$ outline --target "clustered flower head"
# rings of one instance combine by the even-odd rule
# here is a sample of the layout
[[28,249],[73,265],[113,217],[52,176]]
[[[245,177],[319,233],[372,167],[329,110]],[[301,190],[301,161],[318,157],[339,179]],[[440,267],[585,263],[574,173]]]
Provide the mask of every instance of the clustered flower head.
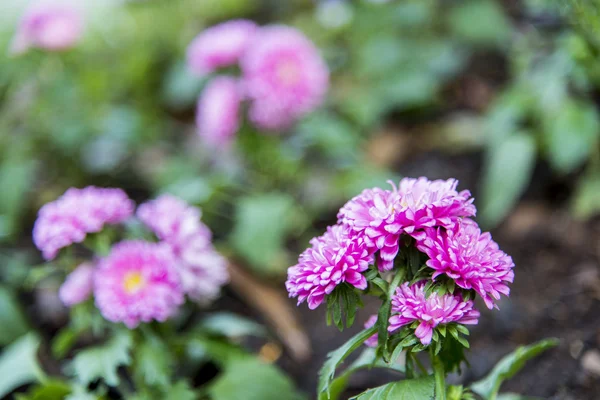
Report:
[[[137,218],[156,235],[158,242],[141,240],[127,240],[115,243],[107,254],[97,252],[92,243],[91,250],[96,252],[93,262],[85,262],[69,274],[59,291],[60,300],[69,307],[85,301],[92,295],[101,314],[109,321],[123,323],[130,328],[136,327],[139,323],[153,320],[164,321],[175,314],[184,300],[185,295],[198,303],[205,304],[216,298],[221,288],[228,280],[226,261],[213,247],[211,230],[200,221],[202,211],[169,194],[138,206]],[[89,187],[84,189],[71,188],[59,199],[43,206],[34,227],[34,241],[46,259],[54,258],[61,248],[83,241],[88,233],[102,234],[101,230],[105,224],[117,224],[132,216],[136,206],[122,190]]]
[[207,85],[198,102],[197,125],[199,134],[209,145],[223,148],[230,144],[239,127],[239,113],[243,100],[248,101],[249,118],[258,128],[273,131],[279,131],[287,128],[294,122],[322,104],[329,85],[329,71],[317,48],[303,33],[291,27],[279,25],[260,27],[248,20],[233,20],[212,27],[199,34],[188,47],[187,58],[188,68],[202,77],[223,67],[239,66],[240,78],[218,77]]
[[68,49],[74,46],[82,37],[84,25],[84,19],[81,10],[71,2],[56,0],[36,0],[25,10],[13,39],[10,50],[14,54],[20,54],[31,48],[37,48],[49,51],[59,51]]
[[[370,279],[390,280],[395,274],[403,274],[403,280],[391,299],[392,311],[387,329],[393,334],[405,327],[411,328],[424,346],[430,344],[436,327],[451,324],[477,324],[479,314],[471,300],[477,293],[489,308],[496,307],[501,294],[509,295],[509,285],[514,279],[514,264],[510,256],[500,250],[489,233],[483,233],[471,218],[475,216],[476,209],[469,191],[457,191],[458,182],[454,179],[432,181],[422,177],[417,179],[407,178],[401,180],[397,186],[392,183],[390,189],[374,188],[365,190],[345,204],[339,211],[337,225],[330,227],[325,236],[311,240],[311,247],[301,254],[297,265],[289,268],[286,286],[291,297],[297,297],[299,304],[308,298],[309,308],[315,308],[342,283],[347,283],[356,290],[366,290]],[[322,240],[330,232],[343,232],[344,241]],[[352,271],[352,280],[339,273],[351,270],[337,266],[360,265]],[[369,339],[367,345],[376,346],[376,335]],[[347,250],[360,248],[360,258]],[[365,326],[374,326],[376,318],[371,317]],[[417,266],[409,267],[409,263],[420,262]]]

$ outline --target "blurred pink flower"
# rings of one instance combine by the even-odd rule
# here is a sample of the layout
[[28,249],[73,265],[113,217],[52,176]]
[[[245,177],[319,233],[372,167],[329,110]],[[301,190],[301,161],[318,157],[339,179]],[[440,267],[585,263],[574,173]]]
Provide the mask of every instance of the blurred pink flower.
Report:
[[70,273],[60,288],[58,295],[63,304],[68,307],[78,304],[88,299],[92,293],[93,285],[93,281],[94,265],[87,263],[83,263]]
[[174,315],[179,307],[184,301],[184,294],[176,268],[177,263],[168,247],[162,244],[133,240],[124,241],[114,245],[109,255],[101,260],[94,274],[94,294],[96,304],[103,316],[108,320],[116,323],[123,322],[128,328],[133,329],[141,322],[148,322],[155,320],[162,322]]
[[276,25],[262,28],[256,33],[240,61],[246,94],[252,101],[250,108],[250,119],[262,129],[277,130],[285,128],[295,120],[320,106],[323,101],[329,86],[329,71],[317,48],[303,33],[291,27]]
[[490,233],[482,233],[475,221],[465,219],[457,222],[451,229],[430,228],[425,230],[417,242],[418,249],[428,255],[430,259],[425,264],[434,270],[433,279],[442,274],[446,275],[455,281],[458,286],[465,289],[473,289],[482,297],[486,305],[490,309],[494,307],[494,301],[500,299],[500,294],[509,295],[511,291],[506,283],[512,283],[514,279],[514,264],[512,258],[499,249],[498,244],[493,241]]
[[240,84],[236,79],[229,77],[218,77],[207,84],[198,102],[196,121],[199,135],[211,148],[223,148],[228,146],[234,138],[239,128],[239,116],[240,104],[242,100]]
[[208,227],[200,221],[201,213],[200,209],[191,206],[182,200],[170,195],[162,195],[156,199],[145,203],[139,206],[137,213],[138,218],[152,230],[171,250],[177,262],[177,270],[179,274],[184,292],[192,299],[200,303],[204,304],[214,299],[219,295],[221,287],[228,282],[227,261],[214,248],[211,240],[212,234]]
[[346,227],[336,225],[328,228],[325,234],[310,241],[311,246],[300,255],[298,264],[289,268],[286,286],[290,297],[298,297],[298,305],[306,300],[310,309],[315,309],[323,302],[325,295],[329,294],[340,284],[345,282],[361,290],[367,288],[367,281],[362,272],[366,270],[373,261],[373,257],[364,243],[358,239],[349,237],[350,230]]
[[45,259],[49,260],[54,258],[60,249],[84,240],[87,233],[99,232],[105,224],[115,224],[123,221],[133,214],[135,206],[122,189],[106,188],[101,188],[90,186],[83,189],[70,188],[58,199],[45,205],[40,209],[33,230],[33,240],[37,248],[41,250]]
[[440,295],[434,292],[426,298],[424,290],[424,281],[411,285],[407,282],[397,288],[396,292],[392,299],[392,315],[389,320],[388,332],[392,333],[404,326],[416,321],[420,323],[414,332],[423,345],[429,345],[432,339],[433,331],[437,326],[454,322],[467,325],[477,324],[480,313],[474,307],[473,301],[463,301],[462,297],[450,294]]
[[201,76],[210,73],[219,68],[229,66],[237,63],[242,54],[246,49],[254,34],[258,27],[252,21],[239,19],[240,20],[231,20],[209,28],[200,33],[191,43],[188,47],[187,52],[187,62],[190,70]]
[[[375,333],[364,342],[365,345],[369,347],[376,347],[378,344],[378,335],[379,334]],[[365,322],[364,327],[366,329],[373,327],[377,321],[378,317],[377,314],[375,314],[370,316],[368,320]]]
[[20,54],[33,47],[51,51],[59,51],[73,47],[82,37],[84,25],[84,19],[81,10],[72,3],[58,0],[34,1],[26,10],[20,21],[11,45],[11,53]]

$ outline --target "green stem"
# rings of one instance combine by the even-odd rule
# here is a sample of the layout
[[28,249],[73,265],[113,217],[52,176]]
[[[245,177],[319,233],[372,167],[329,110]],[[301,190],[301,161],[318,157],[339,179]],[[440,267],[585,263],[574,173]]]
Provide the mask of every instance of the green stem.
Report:
[[434,353],[433,347],[430,352],[432,365],[434,373],[435,383],[435,400],[446,400],[445,372],[443,363]]
[[419,359],[417,354],[413,354],[412,357],[419,368],[423,375],[427,376],[428,375],[428,371],[427,370]]

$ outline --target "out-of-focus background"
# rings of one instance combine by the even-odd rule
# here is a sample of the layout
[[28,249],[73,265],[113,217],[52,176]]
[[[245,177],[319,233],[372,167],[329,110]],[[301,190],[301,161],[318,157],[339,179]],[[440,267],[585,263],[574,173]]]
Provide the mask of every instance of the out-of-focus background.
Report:
[[[506,389],[548,399],[597,399],[600,388],[600,223],[596,216],[600,209],[600,5],[593,0],[400,0],[396,1],[220,0],[97,0],[85,2],[86,22],[84,41],[68,52],[48,53],[36,50],[9,58],[8,49],[26,0],[1,0],[0,25],[0,322],[14,311],[4,295],[15,296],[30,321],[50,337],[64,321],[64,312],[52,294],[31,283],[42,278],[41,258],[31,243],[31,230],[38,208],[70,188],[92,185],[122,187],[134,200],[144,200],[167,191],[203,208],[203,220],[213,230],[221,249],[238,262],[239,274],[212,309],[234,310],[268,324],[285,344],[287,335],[297,334],[279,314],[294,302],[283,297],[286,269],[313,236],[335,221],[336,210],[348,199],[368,187],[405,176],[460,179],[460,189],[470,188],[477,200],[478,220],[516,261],[516,277],[510,298],[503,299],[497,312],[484,312],[472,335],[469,373],[451,378],[457,382],[481,378],[501,356],[519,345],[549,336],[562,339],[560,347],[529,363],[523,373],[506,384]],[[197,137],[194,118],[197,99],[207,81],[186,70],[185,48],[198,33],[213,24],[240,16],[261,24],[284,23],[301,29],[320,48],[331,72],[331,87],[325,104],[281,135],[239,134],[234,152],[210,152]],[[313,396],[318,370],[327,353],[361,328],[357,326],[341,333],[325,324],[324,310],[310,311],[303,305],[297,309],[301,330],[309,339],[310,348],[277,347],[272,358],[290,374],[300,389]],[[350,385],[355,393],[385,381],[386,377],[364,371]],[[356,319],[365,320],[378,305],[367,303]],[[10,343],[11,333],[0,332],[0,346]],[[250,278],[250,287],[236,283]],[[266,295],[272,302],[256,301]]]

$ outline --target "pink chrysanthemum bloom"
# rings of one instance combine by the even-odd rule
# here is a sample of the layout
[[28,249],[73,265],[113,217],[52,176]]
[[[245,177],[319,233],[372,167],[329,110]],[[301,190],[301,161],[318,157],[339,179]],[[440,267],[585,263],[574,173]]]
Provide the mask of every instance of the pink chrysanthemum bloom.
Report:
[[211,240],[212,234],[208,227],[200,221],[201,211],[197,208],[191,206],[182,200],[170,195],[163,195],[156,199],[140,205],[137,212],[138,218],[169,246],[177,261],[177,270],[180,275],[184,292],[194,300],[200,303],[207,303],[219,295],[221,287],[227,283],[229,279],[226,260],[214,248]]
[[410,286],[408,282],[398,287],[392,299],[392,315],[389,320],[388,332],[393,332],[416,321],[420,323],[414,332],[423,345],[429,345],[432,339],[433,331],[437,326],[455,322],[466,325],[477,325],[480,314],[474,307],[473,301],[465,301],[459,296],[449,294],[439,295],[434,292],[426,298],[424,290],[425,283],[423,281]]
[[466,289],[473,289],[482,297],[486,305],[490,309],[494,307],[494,302],[500,298],[500,294],[509,295],[510,291],[507,283],[512,283],[514,278],[514,264],[512,258],[499,249],[498,244],[493,241],[490,233],[482,233],[475,222],[466,218],[449,229],[430,228],[426,230],[417,241],[417,248],[428,255],[430,259],[425,263],[431,268],[435,270],[434,279],[443,273],[454,280],[459,287]]
[[54,1],[49,0],[47,1],[36,1],[29,6],[20,20],[18,28],[11,45],[11,52],[14,54],[19,54],[24,52],[33,47],[53,51],[58,51],[70,48],[76,44],[82,37],[84,24],[83,16],[81,10],[76,7],[72,4],[58,0]]
[[94,274],[94,293],[96,305],[107,320],[114,322],[122,322],[130,329],[134,328],[141,322],[148,322],[155,320],[162,322],[173,316],[184,300],[184,296],[175,260],[168,246],[161,244],[134,240],[124,241],[114,245],[109,255],[101,260]]
[[328,228],[325,234],[310,241],[311,246],[300,255],[298,264],[289,268],[286,286],[290,297],[298,297],[298,305],[306,300],[310,309],[314,309],[322,303],[326,295],[331,293],[337,286],[345,282],[361,290],[367,288],[367,280],[362,274],[373,261],[373,256],[366,245],[361,240],[349,237],[350,229],[339,225],[336,225]]
[[44,258],[48,260],[53,259],[61,248],[83,241],[88,233],[99,232],[105,224],[115,224],[123,221],[133,214],[135,205],[121,189],[101,188],[90,186],[83,189],[70,188],[58,199],[45,205],[40,209],[33,231],[33,240],[38,249],[42,251]]
[[92,264],[87,263],[83,263],[70,273],[60,288],[58,294],[60,299],[65,306],[70,307],[85,301],[90,297],[93,287],[93,278],[94,268]]
[[209,28],[200,33],[190,44],[187,51],[187,62],[190,70],[201,76],[212,72],[219,68],[236,64],[241,56],[247,48],[255,33],[258,28],[252,21],[239,19],[228,21]]
[[329,86],[329,71],[317,48],[303,33],[291,27],[276,25],[259,29],[240,61],[247,96],[253,101],[249,112],[251,120],[261,128],[272,130],[284,129],[295,120],[318,107],[323,101]]
[[[379,334],[375,333],[364,342],[365,345],[369,347],[376,347],[378,344],[378,335]],[[378,318],[378,317],[375,313],[374,315],[370,316],[368,320],[365,322],[364,327],[366,329],[370,328],[374,326]]]
[[228,77],[217,77],[208,84],[204,90],[198,102],[196,121],[199,135],[211,148],[223,148],[228,146],[235,137],[239,127],[239,115],[240,104],[242,99],[240,85],[236,79]]

